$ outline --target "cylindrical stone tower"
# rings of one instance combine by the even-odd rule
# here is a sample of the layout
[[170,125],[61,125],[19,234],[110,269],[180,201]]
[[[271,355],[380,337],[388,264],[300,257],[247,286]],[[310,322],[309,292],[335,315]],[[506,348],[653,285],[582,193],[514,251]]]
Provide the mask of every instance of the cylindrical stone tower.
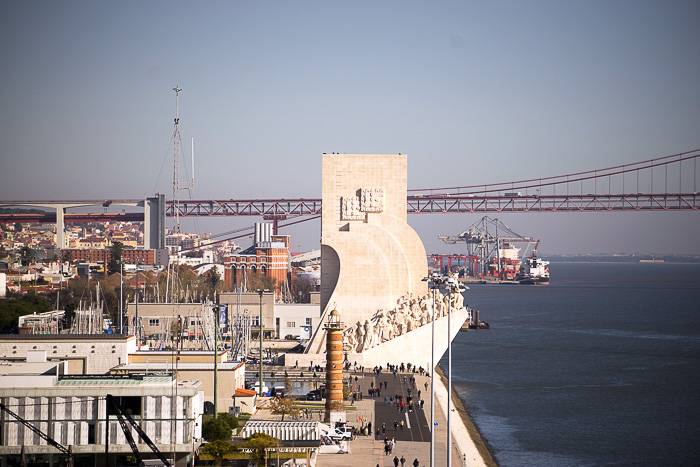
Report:
[[324,422],[329,423],[336,418],[331,416],[331,412],[338,412],[342,410],[343,398],[343,328],[340,318],[340,313],[335,309],[330,312],[329,319],[324,328],[327,332],[326,347],[326,364],[325,413]]

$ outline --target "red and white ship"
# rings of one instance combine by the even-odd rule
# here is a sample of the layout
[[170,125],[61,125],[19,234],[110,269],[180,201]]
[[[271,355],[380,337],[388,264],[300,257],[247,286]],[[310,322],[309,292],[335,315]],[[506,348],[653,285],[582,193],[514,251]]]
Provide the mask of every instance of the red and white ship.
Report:
[[520,284],[533,285],[548,285],[550,276],[548,266],[551,262],[540,259],[536,255],[539,242],[539,239],[531,256],[523,260],[519,270],[515,277],[515,280],[519,281]]

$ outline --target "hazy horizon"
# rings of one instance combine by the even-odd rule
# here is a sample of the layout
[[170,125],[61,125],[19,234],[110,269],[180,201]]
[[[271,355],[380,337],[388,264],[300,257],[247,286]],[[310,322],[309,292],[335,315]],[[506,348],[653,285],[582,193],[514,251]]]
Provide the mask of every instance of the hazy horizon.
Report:
[[[700,3],[693,1],[652,2],[595,0],[588,2],[505,1],[496,3],[442,2],[223,2],[3,2],[0,7],[3,16],[0,101],[0,200],[141,198],[159,192],[172,196],[172,138],[176,86],[180,87],[179,113],[183,147],[181,178],[189,178],[190,138],[195,136],[196,178],[192,199],[321,197],[321,153],[408,154],[408,188],[473,185],[560,175],[641,161],[700,148],[700,55],[696,50],[700,40]],[[699,254],[700,217],[697,212],[628,212],[493,214],[517,233],[543,239],[539,250],[545,254],[609,253]],[[408,215],[430,253],[461,251],[458,246],[443,245],[436,235],[456,235],[481,218],[482,214]],[[218,233],[249,225],[260,218],[184,219],[182,227]],[[319,247],[320,221],[311,221],[285,229],[300,251]]]

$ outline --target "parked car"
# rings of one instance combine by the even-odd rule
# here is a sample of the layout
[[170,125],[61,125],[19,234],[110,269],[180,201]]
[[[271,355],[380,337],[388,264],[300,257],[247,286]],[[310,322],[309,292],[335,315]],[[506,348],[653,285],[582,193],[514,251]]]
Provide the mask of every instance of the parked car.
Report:
[[344,426],[342,427],[338,427],[330,429],[327,436],[333,440],[348,440],[352,439],[352,428],[348,426]]
[[306,400],[313,401],[319,401],[323,399],[322,391],[318,390],[313,390],[307,393],[306,398]]

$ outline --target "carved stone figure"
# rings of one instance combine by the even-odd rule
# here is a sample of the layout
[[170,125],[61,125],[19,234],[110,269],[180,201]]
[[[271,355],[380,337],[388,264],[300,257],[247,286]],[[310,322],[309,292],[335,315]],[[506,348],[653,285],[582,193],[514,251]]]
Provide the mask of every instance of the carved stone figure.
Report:
[[365,332],[363,324],[359,321],[358,321],[356,325],[356,332],[355,330],[356,336],[357,345],[356,350],[357,352],[361,352],[363,349],[364,342],[365,338]]
[[369,349],[374,347],[374,340],[375,336],[374,325],[368,318],[364,324],[365,341],[363,346],[363,350]]
[[[431,323],[433,310],[433,296],[430,292],[420,296],[409,294],[402,296],[396,301],[396,307],[390,310],[379,310],[370,318],[363,322],[359,321],[344,331],[344,340],[351,352],[360,352],[367,350],[427,324]],[[435,319],[445,316],[450,308],[453,312],[459,310],[463,307],[463,295],[458,292],[443,295],[440,291],[435,291]]]

